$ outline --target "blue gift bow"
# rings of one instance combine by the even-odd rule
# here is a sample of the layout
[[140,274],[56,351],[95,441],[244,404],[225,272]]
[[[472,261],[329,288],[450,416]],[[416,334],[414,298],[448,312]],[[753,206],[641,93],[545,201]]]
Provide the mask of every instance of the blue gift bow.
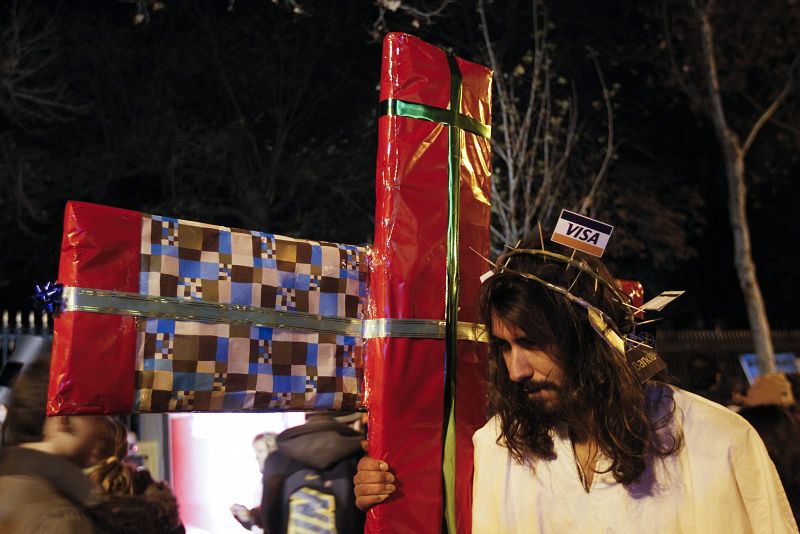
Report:
[[51,282],[47,281],[43,286],[35,285],[36,292],[33,297],[37,304],[53,316],[58,316],[62,310],[63,304],[63,285],[57,282]]

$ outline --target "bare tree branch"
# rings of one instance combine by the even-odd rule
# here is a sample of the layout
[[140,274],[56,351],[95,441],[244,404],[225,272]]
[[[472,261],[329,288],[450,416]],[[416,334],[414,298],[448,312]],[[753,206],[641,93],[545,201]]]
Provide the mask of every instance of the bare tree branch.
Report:
[[225,69],[225,65],[221,59],[219,49],[219,45],[212,30],[206,27],[206,31],[211,47],[213,61],[221,83],[235,112],[238,119],[237,122],[248,140],[252,153],[257,165],[260,180],[264,180],[267,178],[264,169],[260,148],[255,136],[249,126],[248,120],[243,114],[241,106]]
[[794,72],[800,63],[800,54],[798,53],[789,68],[786,82],[782,90],[772,102],[770,106],[760,115],[751,129],[741,149],[742,156],[746,156],[759,133],[765,124],[771,120],[783,102],[790,93],[795,81],[794,76]]
[[[567,172],[582,129],[578,127],[575,85],[570,83],[570,93],[560,90],[569,82],[553,73],[548,41],[549,25],[546,10],[540,0],[531,0],[532,50],[526,52],[512,72],[506,72],[507,64],[498,56],[497,43],[490,34],[487,8],[484,0],[479,0],[477,10],[489,65],[495,72],[495,114],[499,132],[492,141],[496,164],[493,174],[493,251],[497,254],[504,243],[514,243],[529,236],[536,221],[543,220],[554,210],[554,206],[574,201],[580,205],[580,199],[575,200],[576,188],[567,182]],[[613,133],[613,109],[610,91],[601,75],[600,81],[606,106],[606,119],[608,126],[606,154],[591,182],[589,206],[597,193],[612,161],[615,148]],[[594,58],[599,75],[599,62]]]
[[664,29],[665,39],[664,43],[667,49],[667,54],[673,79],[675,80],[681,89],[689,98],[691,102],[697,103],[701,100],[699,95],[691,85],[686,83],[681,69],[679,69],[676,60],[674,46],[672,40],[672,31],[666,2],[662,2],[662,21]]
[[606,149],[602,163],[595,177],[588,193],[584,198],[580,206],[579,211],[585,213],[590,209],[597,193],[601,182],[606,173],[611,162],[617,147],[614,143],[614,129],[613,106],[610,92],[608,88],[601,68],[595,50],[590,50],[590,56],[593,62],[599,80],[602,88],[602,93],[606,111],[607,128]]
[[386,16],[387,11],[392,12],[401,12],[414,18],[414,25],[419,25],[421,21],[427,24],[431,24],[435,18],[441,15],[448,6],[454,2],[454,0],[441,0],[438,6],[431,9],[421,9],[408,4],[403,0],[375,0],[375,3],[378,8],[378,15],[373,25],[371,34],[376,41],[387,29]]
[[6,14],[0,18],[0,84],[0,111],[11,121],[26,128],[34,124],[41,126],[49,123],[68,121],[76,114],[85,112],[89,107],[77,103],[69,98],[69,91],[66,83],[47,83],[40,81],[42,73],[57,60],[57,43],[54,19],[39,20],[33,15],[31,2],[13,0],[7,5]]

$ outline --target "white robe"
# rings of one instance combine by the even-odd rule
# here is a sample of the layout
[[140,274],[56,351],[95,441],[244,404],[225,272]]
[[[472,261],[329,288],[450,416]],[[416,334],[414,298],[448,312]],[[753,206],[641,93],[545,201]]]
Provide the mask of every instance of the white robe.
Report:
[[[684,431],[684,447],[674,455],[650,463],[641,480],[627,487],[616,482],[610,473],[595,474],[590,491],[586,492],[579,476],[571,443],[565,432],[553,432],[556,460],[536,460],[532,470],[515,462],[504,447],[495,443],[499,432],[499,418],[495,417],[474,434],[475,471],[473,485],[473,530],[474,534],[549,533],[688,533],[706,534],[713,533],[798,533],[797,527],[777,473],[759,436],[745,420],[726,408],[680,389],[672,388],[676,409],[673,424]],[[610,463],[602,457],[597,464],[602,468]]]

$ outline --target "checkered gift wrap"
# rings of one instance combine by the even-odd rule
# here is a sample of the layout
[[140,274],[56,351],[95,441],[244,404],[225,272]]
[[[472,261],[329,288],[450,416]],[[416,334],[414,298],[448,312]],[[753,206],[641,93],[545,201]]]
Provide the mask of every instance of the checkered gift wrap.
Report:
[[[116,407],[88,383],[103,378],[101,372],[68,372],[66,377],[53,370],[51,376],[50,412],[115,413],[127,412],[349,410],[361,407],[363,342],[359,336],[232,322],[195,321],[189,316],[169,317],[159,313],[155,316],[117,317],[120,322],[134,320],[130,347],[136,355],[112,354],[104,347],[92,347],[79,335],[66,336],[56,324],[56,367],[64,367],[64,360],[97,358],[96,367],[115,369],[130,360],[130,381],[134,383],[130,409]],[[65,284],[124,292],[134,289],[150,300],[159,297],[193,303],[219,303],[242,309],[269,309],[278,312],[297,312],[318,316],[361,319],[366,278],[365,249],[354,246],[296,239],[267,233],[230,228],[82,203],[69,203],[62,254],[62,272],[65,254],[75,258],[87,257],[86,250],[98,244],[84,242],[65,244],[93,232],[102,239],[105,229],[87,216],[97,211],[135,215],[125,231],[139,223],[138,266],[120,283],[103,279],[85,280],[67,274]],[[103,313],[66,312],[72,322],[95,322]],[[70,262],[69,269],[80,271],[81,260]],[[78,224],[83,232],[68,232],[68,227]],[[76,392],[73,382],[85,383]],[[111,249],[105,246],[105,252],[117,258]],[[118,385],[129,379],[113,378]],[[97,216],[98,221],[108,221],[108,216]],[[93,262],[85,261],[90,272]],[[105,272],[112,268],[104,261]]]

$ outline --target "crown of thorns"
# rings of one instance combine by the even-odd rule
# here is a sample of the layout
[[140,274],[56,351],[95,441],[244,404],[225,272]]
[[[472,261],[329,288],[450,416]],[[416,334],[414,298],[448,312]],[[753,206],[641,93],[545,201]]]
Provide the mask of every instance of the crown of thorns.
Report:
[[[574,294],[571,290],[581,273],[585,273],[593,278],[596,292],[600,284],[611,292],[614,300],[618,301],[625,309],[631,324],[635,324],[634,319],[634,312],[639,309],[631,305],[615,285],[602,276],[583,260],[578,259],[542,249],[520,248],[511,248],[501,257],[505,260],[500,264],[489,261],[493,268],[490,275],[485,281],[497,274],[512,274],[538,283],[550,290],[559,293],[572,302],[586,309],[590,323],[595,331],[620,355],[624,358],[626,354],[626,340],[629,345],[653,348],[629,337],[624,338],[620,330],[609,315],[601,309],[580,296]],[[579,270],[569,289],[543,279],[533,274],[507,267],[512,258],[520,255],[529,255],[540,256],[565,263],[567,269],[571,266]]]

